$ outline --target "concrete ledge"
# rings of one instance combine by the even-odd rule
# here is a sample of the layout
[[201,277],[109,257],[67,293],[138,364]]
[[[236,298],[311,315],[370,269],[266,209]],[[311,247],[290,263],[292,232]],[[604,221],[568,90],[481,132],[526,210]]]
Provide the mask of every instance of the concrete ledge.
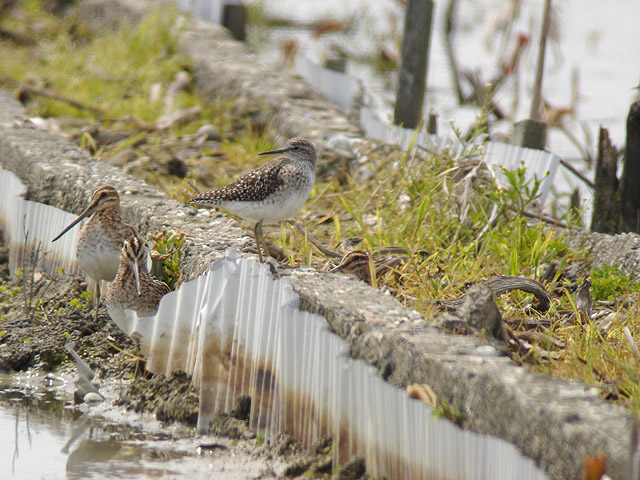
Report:
[[592,267],[601,267],[604,265],[612,265],[616,264],[620,269],[634,281],[640,281],[640,235],[633,233],[626,233],[615,235],[610,235],[585,231],[574,232],[571,242],[571,246],[576,249],[583,249],[589,252],[591,257]]
[[[615,478],[624,478],[627,470],[631,426],[634,416],[626,410],[600,400],[595,391],[578,382],[567,382],[529,373],[475,338],[449,335],[429,326],[416,311],[405,308],[396,300],[355,280],[338,275],[324,274],[307,269],[280,269],[277,274],[290,278],[301,299],[302,307],[325,317],[333,330],[350,343],[352,355],[377,367],[383,377],[401,388],[413,382],[429,384],[439,396],[464,414],[464,427],[477,432],[499,436],[511,442],[557,479],[581,479],[584,455],[607,454],[607,472]],[[107,165],[92,159],[81,149],[53,134],[13,125],[20,108],[6,92],[0,92],[0,165],[16,173],[29,188],[29,197],[77,213],[84,208],[91,192],[100,185],[111,184],[121,192],[124,215],[143,232],[161,228],[179,228],[188,234],[185,250],[184,273],[186,278],[192,278],[203,272],[209,263],[231,246],[246,254],[253,249],[253,242],[225,216],[214,211],[199,211],[171,200],[153,188]],[[350,136],[358,131],[335,107],[327,107],[297,78],[267,66],[255,64],[252,56],[217,28],[198,21],[184,33],[190,44],[204,50],[196,60],[195,77],[210,82],[210,94],[253,104],[258,112],[268,112],[270,129],[281,139],[300,134],[311,138],[326,152],[332,131]],[[282,87],[282,80],[288,85],[300,85],[298,91]]]
[[198,210],[168,198],[165,194],[109,165],[91,158],[86,151],[57,135],[25,126],[19,126],[21,108],[8,92],[0,90],[0,166],[13,172],[20,177],[28,189],[27,193],[28,199],[51,205],[78,214],[85,208],[92,192],[102,185],[113,185],[120,193],[123,213],[130,223],[144,233],[165,228],[177,228],[189,233],[184,263],[187,280],[204,272],[210,262],[222,256],[225,248],[233,247],[242,252],[254,251],[253,239],[245,235],[234,220],[214,210]]

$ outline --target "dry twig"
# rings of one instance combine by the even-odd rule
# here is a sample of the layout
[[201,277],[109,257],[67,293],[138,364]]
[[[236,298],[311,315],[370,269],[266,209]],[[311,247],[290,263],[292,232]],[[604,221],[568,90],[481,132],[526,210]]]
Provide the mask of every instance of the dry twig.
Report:
[[68,104],[77,109],[86,111],[98,116],[104,116],[105,112],[99,108],[84,104],[73,99],[45,89],[38,89],[22,82],[16,93],[16,96],[20,102],[24,104],[28,102],[31,95],[40,96],[60,101]]

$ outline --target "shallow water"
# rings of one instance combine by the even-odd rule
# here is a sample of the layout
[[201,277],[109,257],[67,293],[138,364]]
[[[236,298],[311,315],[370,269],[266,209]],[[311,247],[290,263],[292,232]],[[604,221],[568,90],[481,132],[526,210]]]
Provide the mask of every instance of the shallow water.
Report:
[[[634,0],[621,0],[607,4],[594,0],[567,0],[553,4],[554,23],[546,57],[543,96],[554,106],[567,107],[571,102],[571,76],[574,69],[578,72],[579,93],[577,119],[568,121],[577,136],[583,140],[579,123],[584,121],[593,135],[597,135],[598,125],[605,125],[610,129],[611,137],[618,146],[624,144],[626,118],[631,102],[637,97],[638,71],[640,33],[635,21],[640,13],[640,3]],[[327,0],[323,2],[302,2],[298,0],[267,0],[261,3],[267,16],[307,23],[329,19],[337,19],[351,25],[348,30],[315,37],[309,28],[272,28],[264,33],[268,39],[255,45],[261,55],[271,61],[277,61],[283,39],[297,38],[301,51],[320,63],[336,45],[355,56],[375,56],[382,45],[397,53],[399,49],[404,19],[404,8],[396,0]],[[459,0],[456,17],[458,24],[454,48],[462,68],[482,70],[484,80],[488,81],[499,69],[504,54],[512,51],[518,32],[530,35],[532,40],[522,55],[520,81],[516,86],[510,78],[497,99],[508,114],[513,112],[516,120],[528,117],[532,85],[537,59],[537,45],[543,0],[522,3],[519,15],[504,39],[500,21],[506,17],[510,2],[499,0]],[[443,134],[449,134],[446,123],[452,118],[463,130],[475,119],[478,109],[459,105],[454,91],[443,39],[444,15],[449,2],[435,2],[425,110],[433,109],[440,114]],[[371,66],[351,60],[348,65],[348,71],[362,80],[369,91],[382,97],[388,104],[380,106],[389,113],[395,94],[394,72],[382,75]],[[581,155],[564,135],[552,132],[549,149],[564,158],[573,158]],[[519,100],[515,106],[514,96]]]
[[[269,478],[272,466],[239,447],[233,447],[229,441],[212,437],[195,437],[192,429],[185,429],[180,433],[172,428],[151,428],[148,432],[131,426],[130,422],[118,423],[81,412],[59,396],[60,389],[43,385],[35,386],[8,376],[1,376],[0,384],[0,479],[38,479],[54,480],[63,479],[148,479],[152,478],[175,479],[226,479]],[[139,415],[122,412],[114,412],[123,417]]]

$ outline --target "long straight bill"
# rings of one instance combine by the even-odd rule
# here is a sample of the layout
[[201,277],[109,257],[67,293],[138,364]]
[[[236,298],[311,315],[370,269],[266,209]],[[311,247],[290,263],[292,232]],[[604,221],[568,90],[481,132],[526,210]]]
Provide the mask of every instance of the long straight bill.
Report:
[[80,216],[69,225],[58,235],[52,240],[52,243],[56,241],[60,238],[71,229],[75,226],[83,219],[92,214],[95,208],[93,205],[91,205],[81,213]]
[[139,271],[139,263],[137,258],[135,259],[134,260],[134,273],[136,285],[136,289],[138,296],[141,296],[140,276]]
[[266,155],[283,153],[288,150],[287,149],[285,146],[285,148],[281,148],[263,152],[258,153],[258,155]]

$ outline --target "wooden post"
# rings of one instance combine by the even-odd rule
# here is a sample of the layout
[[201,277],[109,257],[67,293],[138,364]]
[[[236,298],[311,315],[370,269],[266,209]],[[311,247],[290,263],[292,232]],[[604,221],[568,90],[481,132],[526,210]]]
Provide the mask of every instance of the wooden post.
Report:
[[428,119],[426,129],[427,127],[427,133],[433,135],[437,135],[438,131],[438,125],[437,121],[438,119],[438,115],[434,110],[430,111],[428,115]]
[[241,41],[245,41],[246,37],[246,31],[247,11],[245,6],[240,4],[225,4],[223,10],[222,25],[230,31],[234,39]]
[[334,71],[342,73],[346,73],[347,58],[341,56],[339,57],[329,58],[325,60],[324,66],[328,69]]
[[402,50],[402,55],[394,115],[394,123],[409,128],[415,128],[419,123],[422,116],[422,109],[426,87],[427,69],[432,18],[433,6],[433,0],[407,0]]
[[624,158],[623,174],[621,180],[621,195],[622,231],[638,233],[638,221],[640,209],[640,101],[636,101],[630,108],[627,120],[627,137]]
[[547,124],[539,120],[527,119],[515,123],[512,138],[512,144],[528,148],[544,150],[546,146],[547,130]]
[[591,228],[592,231],[596,232],[613,234],[618,232],[620,213],[620,209],[619,194],[618,190],[619,184],[617,176],[617,152],[610,140],[608,132],[606,128],[600,126],[598,145],[598,151],[596,163],[594,200]]
[[543,17],[537,64],[535,81],[530,114],[531,119],[536,120],[540,118],[541,91],[546,47],[546,41],[548,36],[550,25],[550,20],[551,0],[545,0]]

